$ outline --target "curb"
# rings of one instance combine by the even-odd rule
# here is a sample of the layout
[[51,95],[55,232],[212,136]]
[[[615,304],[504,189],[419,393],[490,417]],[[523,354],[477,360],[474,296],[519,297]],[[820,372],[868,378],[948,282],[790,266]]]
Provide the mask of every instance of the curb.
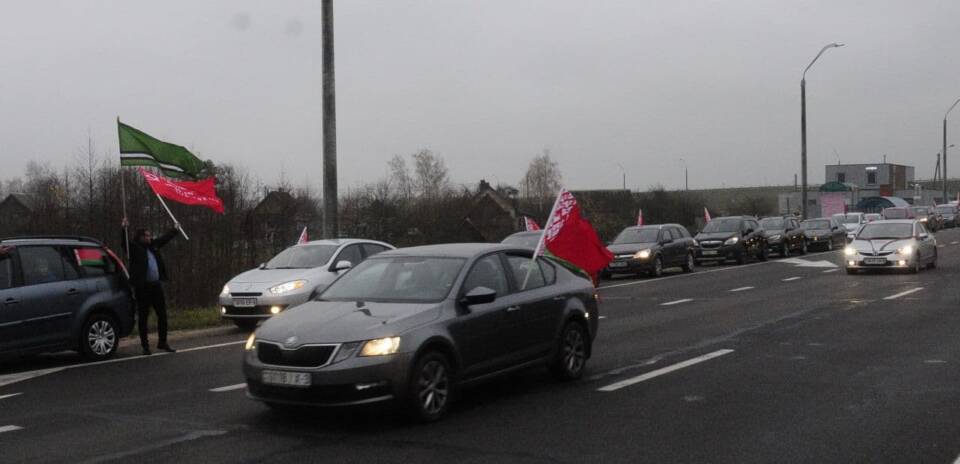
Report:
[[[200,338],[213,337],[232,334],[241,335],[247,334],[234,326],[230,325],[211,328],[173,331],[168,332],[168,341],[186,340]],[[134,347],[139,347],[140,340],[138,331],[135,327],[133,332],[125,338],[121,339],[119,348]],[[156,331],[149,332],[151,344],[155,344],[158,339]]]

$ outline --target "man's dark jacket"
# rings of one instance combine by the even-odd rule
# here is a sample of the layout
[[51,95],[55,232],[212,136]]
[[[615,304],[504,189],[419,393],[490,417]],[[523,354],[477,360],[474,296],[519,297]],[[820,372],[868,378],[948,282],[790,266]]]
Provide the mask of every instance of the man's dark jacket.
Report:
[[177,229],[171,229],[161,236],[153,240],[150,245],[145,246],[134,239],[129,242],[130,250],[129,262],[130,284],[134,287],[142,287],[146,282],[148,267],[148,263],[147,250],[152,251],[155,257],[158,269],[158,273],[160,281],[167,281],[167,275],[164,262],[159,250],[171,240],[176,237],[179,233]]

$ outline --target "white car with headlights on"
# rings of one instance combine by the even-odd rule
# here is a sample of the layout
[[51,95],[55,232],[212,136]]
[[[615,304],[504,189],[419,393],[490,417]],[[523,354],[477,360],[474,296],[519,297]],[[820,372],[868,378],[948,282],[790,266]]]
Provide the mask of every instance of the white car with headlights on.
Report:
[[288,308],[304,303],[323,290],[343,272],[377,253],[394,249],[392,245],[377,241],[358,239],[315,240],[288,248],[257,268],[247,271],[232,278],[223,288],[219,296],[221,317],[232,321],[242,330],[252,330],[260,320],[266,319]]
[[848,274],[852,274],[860,270],[887,269],[901,269],[916,273],[924,266],[932,268],[936,266],[937,258],[937,242],[921,222],[913,219],[904,220],[885,220],[873,222],[863,225],[852,242],[844,250],[843,262]]

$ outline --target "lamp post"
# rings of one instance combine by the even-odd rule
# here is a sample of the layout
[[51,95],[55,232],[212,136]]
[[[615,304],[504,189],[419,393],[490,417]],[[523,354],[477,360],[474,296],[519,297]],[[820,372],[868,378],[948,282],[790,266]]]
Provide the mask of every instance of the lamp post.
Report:
[[323,154],[323,237],[331,239],[339,238],[339,233],[336,140],[335,83],[334,54],[333,5],[332,0],[323,0],[321,4],[322,44],[322,122],[323,132],[322,136]]
[[960,99],[957,99],[945,114],[943,121],[943,164],[942,175],[943,199],[944,203],[947,203],[947,149],[947,117],[952,110],[960,103]]
[[622,173],[622,182],[623,182],[622,186],[623,190],[627,190],[626,185],[626,174],[625,170],[621,164],[620,163],[616,163],[616,164],[620,169]]
[[805,90],[805,74],[813,65],[817,60],[827,49],[840,47],[845,44],[839,43],[832,43],[823,47],[820,51],[805,69],[802,76],[801,83],[801,175],[802,185],[801,189],[802,213],[802,219],[807,219],[807,164],[806,117]]

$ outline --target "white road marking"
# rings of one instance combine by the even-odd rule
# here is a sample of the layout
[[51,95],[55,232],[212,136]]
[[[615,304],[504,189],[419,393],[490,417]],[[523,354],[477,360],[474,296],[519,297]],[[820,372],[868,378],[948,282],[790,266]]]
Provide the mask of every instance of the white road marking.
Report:
[[[703,270],[698,270],[692,273],[685,273],[667,276],[655,279],[638,280],[631,282],[597,287],[600,290],[628,286],[646,284],[653,282],[660,282],[671,279],[691,277],[718,272],[722,272],[733,271],[748,268],[755,266],[766,265],[780,262],[783,260],[770,260],[772,261],[761,262],[742,265],[725,267],[717,269]],[[833,254],[838,253],[842,250],[837,250],[833,251],[812,254],[806,256],[815,256],[825,254]]]
[[5,426],[0,426],[0,433],[10,432],[13,431],[20,430],[23,428],[18,426],[12,425],[7,425]]
[[215,393],[226,392],[246,388],[247,384],[246,383],[238,384],[227,386],[215,388],[208,390],[211,392],[217,392]]
[[246,340],[242,340],[240,341],[223,343],[219,344],[204,346],[190,348],[178,350],[179,353],[197,351],[228,346],[242,344],[246,342]]
[[694,300],[692,299],[686,298],[688,299],[683,299],[667,302],[661,304],[661,306],[670,306],[674,305],[689,302]]
[[782,279],[783,282],[788,282],[798,280],[802,278],[803,277],[796,276],[791,277]]
[[952,463],[955,464],[960,464],[960,456],[958,456],[956,460]]
[[21,393],[14,393],[12,394],[0,395],[0,400],[15,397],[23,394]]
[[909,290],[883,298],[885,300],[891,300],[895,299],[914,293],[918,292],[924,289],[923,287],[919,287]]
[[839,271],[839,269],[831,269],[823,271],[823,273],[831,273]]
[[722,349],[716,351],[656,370],[631,378],[627,379],[599,388],[598,391],[611,392],[629,386],[681,369],[721,356],[731,353],[735,350],[727,349]]
[[745,286],[747,287],[742,287],[729,290],[729,292],[740,292],[753,289],[756,287],[749,286]]
[[829,261],[824,260],[816,261],[811,261],[803,259],[797,258],[788,258],[775,261],[781,263],[788,264],[792,264],[798,267],[830,268],[836,268],[837,265]]
[[599,316],[599,319],[604,320],[602,319],[607,319],[607,316],[601,316],[603,315]]
[[960,242],[956,241],[954,241],[950,242],[951,245],[955,245],[959,243],[960,243]]
[[947,245],[939,244],[941,245],[937,245],[937,248],[945,248],[946,246]]

